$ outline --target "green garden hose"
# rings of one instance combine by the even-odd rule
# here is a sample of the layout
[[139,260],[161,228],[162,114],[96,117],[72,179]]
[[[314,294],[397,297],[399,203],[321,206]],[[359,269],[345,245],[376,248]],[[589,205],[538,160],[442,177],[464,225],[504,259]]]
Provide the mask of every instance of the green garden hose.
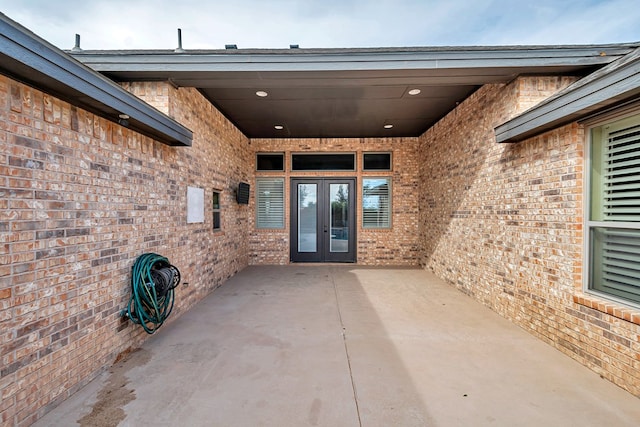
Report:
[[174,290],[180,282],[180,272],[176,267],[170,264],[167,258],[154,253],[145,253],[137,258],[132,268],[131,288],[132,292],[127,308],[123,314],[137,324],[141,325],[148,334],[152,334],[161,326],[171,313],[174,303]]

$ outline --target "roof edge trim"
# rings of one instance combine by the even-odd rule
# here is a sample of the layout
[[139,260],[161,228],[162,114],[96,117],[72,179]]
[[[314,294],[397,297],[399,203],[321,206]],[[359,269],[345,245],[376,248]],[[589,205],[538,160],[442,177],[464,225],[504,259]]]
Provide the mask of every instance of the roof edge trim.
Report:
[[638,48],[638,45],[621,44],[617,45],[529,48],[520,47],[504,48],[471,49],[465,47],[431,50],[426,49],[409,51],[403,50],[394,51],[386,50],[374,51],[357,49],[309,51],[298,49],[284,51],[280,50],[268,51],[264,53],[228,51],[205,51],[194,53],[187,51],[179,53],[162,51],[94,51],[69,52],[73,57],[97,71],[106,73],[122,71],[143,72],[171,71],[175,72],[194,71],[264,72],[321,71],[407,70],[516,67],[562,66],[573,65],[602,67],[623,57]]
[[4,59],[0,68],[0,72],[81,108],[117,123],[119,114],[129,115],[128,128],[171,146],[192,146],[193,134],[190,130],[121,87],[73,58],[61,50],[42,39],[24,27],[0,13],[0,58]]
[[628,101],[640,95],[640,47],[632,52],[567,87],[551,97],[514,118],[494,128],[497,143],[515,143],[540,134],[568,123],[580,120],[597,112]]

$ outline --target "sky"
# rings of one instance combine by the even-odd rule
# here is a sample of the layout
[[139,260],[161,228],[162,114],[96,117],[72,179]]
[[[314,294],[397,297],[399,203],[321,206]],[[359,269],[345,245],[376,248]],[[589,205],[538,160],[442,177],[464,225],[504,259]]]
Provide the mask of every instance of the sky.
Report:
[[307,48],[529,45],[594,44],[640,42],[640,2],[636,0],[373,0],[7,0],[0,0],[0,12],[61,49],[69,49],[74,46],[75,34],[80,34],[82,49],[175,49],[178,45],[177,28],[182,30],[182,45],[184,49],[221,49],[227,44],[235,44],[240,48],[288,48],[292,43]]

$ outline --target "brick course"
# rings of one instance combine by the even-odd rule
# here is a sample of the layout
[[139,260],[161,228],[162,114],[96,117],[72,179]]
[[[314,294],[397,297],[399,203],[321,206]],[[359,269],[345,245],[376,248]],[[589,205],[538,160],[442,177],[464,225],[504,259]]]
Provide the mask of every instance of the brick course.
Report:
[[[194,131],[193,147],[169,147],[0,75],[0,229],[0,425],[28,425],[109,366],[120,353],[137,346],[147,337],[140,327],[122,319],[120,314],[129,298],[130,271],[136,257],[145,252],[156,252],[165,256],[181,270],[182,284],[176,291],[176,305],[170,321],[180,315],[217,286],[248,264],[247,230],[249,210],[236,204],[234,192],[238,182],[251,179],[251,153],[248,140],[193,89],[176,89],[165,83],[128,84],[124,86]],[[205,207],[210,206],[212,190],[222,191],[222,230],[213,232],[211,209],[206,209],[204,224],[186,224],[186,186],[205,188]]]
[[420,138],[421,170],[420,227],[424,266],[461,290],[631,393],[640,396],[639,345],[640,327],[630,321],[635,310],[613,304],[592,303],[582,295],[583,199],[584,130],[576,122],[516,144],[496,144],[493,128],[541,101],[571,82],[571,78],[523,77],[508,85],[489,85],[480,89]]

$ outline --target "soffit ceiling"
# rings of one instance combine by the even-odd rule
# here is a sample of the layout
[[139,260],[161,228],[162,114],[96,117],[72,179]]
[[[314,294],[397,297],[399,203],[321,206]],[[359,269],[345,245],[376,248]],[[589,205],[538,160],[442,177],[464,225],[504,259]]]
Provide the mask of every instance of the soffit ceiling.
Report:
[[[197,51],[92,51],[69,52],[77,59],[115,81],[169,81],[176,86],[196,88],[249,138],[265,138],[412,137],[419,136],[484,84],[508,83],[519,75],[530,74],[554,75],[559,74],[583,76],[631,52],[636,45],[618,44],[613,45],[517,47],[398,48],[358,49],[290,49],[268,50],[236,49]],[[410,95],[411,89],[419,89],[418,95]],[[266,92],[267,96],[257,96],[258,91]]]

